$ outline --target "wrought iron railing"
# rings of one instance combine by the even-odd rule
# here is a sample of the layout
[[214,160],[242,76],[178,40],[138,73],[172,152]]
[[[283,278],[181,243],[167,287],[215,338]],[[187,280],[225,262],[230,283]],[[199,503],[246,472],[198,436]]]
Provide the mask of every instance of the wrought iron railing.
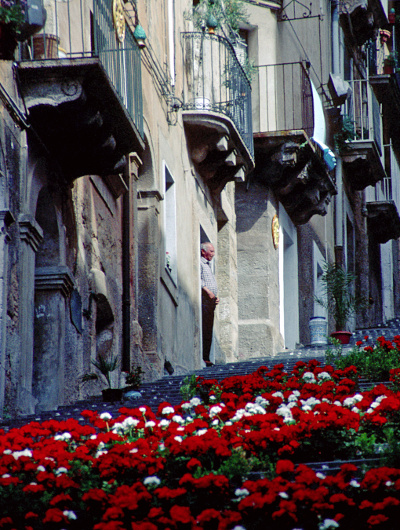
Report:
[[133,121],[139,133],[143,138],[143,112],[140,50],[134,38],[129,25],[125,23],[125,33],[124,38],[118,38],[117,31],[113,21],[112,2],[108,0],[69,0],[62,2],[55,0],[46,3],[47,18],[45,26],[42,31],[20,45],[19,54],[19,60],[45,61],[52,59],[66,60],[98,57],[117,93]]
[[368,187],[366,191],[366,198],[368,202],[384,202],[389,201],[394,203],[399,213],[400,213],[400,166],[397,158],[391,145],[384,145],[385,160],[386,162],[385,168],[387,176],[373,187]]
[[360,79],[348,81],[351,87],[351,96],[346,100],[344,114],[353,127],[348,127],[348,131],[351,137],[348,139],[354,142],[361,142],[367,140],[374,140],[377,148],[380,155],[382,155],[382,142],[380,106],[378,100],[373,92],[367,79]]
[[251,100],[251,85],[240,63],[230,42],[225,38],[219,35],[202,32],[182,33],[184,85],[183,83],[183,110],[189,110],[206,111],[220,113],[231,119],[234,124],[250,154],[254,156]]
[[304,130],[310,138],[314,134],[314,115],[313,98],[311,81],[302,62],[258,66],[258,74],[253,84],[254,132],[271,132],[295,130]]

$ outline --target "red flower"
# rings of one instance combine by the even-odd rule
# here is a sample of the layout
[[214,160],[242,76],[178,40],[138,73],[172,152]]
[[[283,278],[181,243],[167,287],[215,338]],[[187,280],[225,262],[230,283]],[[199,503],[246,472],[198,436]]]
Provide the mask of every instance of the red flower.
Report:
[[183,524],[187,524],[194,523],[194,520],[191,514],[190,509],[189,507],[178,506],[176,505],[170,509],[170,515],[173,521],[178,522]]
[[66,517],[65,516],[61,510],[57,508],[51,508],[46,511],[45,517],[43,519],[43,523],[58,523],[67,521]]
[[367,522],[370,527],[379,525],[382,523],[383,523],[388,520],[388,517],[382,514],[377,514],[379,515],[371,515],[367,521]]
[[276,465],[276,472],[279,476],[280,475],[284,473],[289,473],[293,472],[295,467],[294,466],[293,462],[289,460],[279,460]]

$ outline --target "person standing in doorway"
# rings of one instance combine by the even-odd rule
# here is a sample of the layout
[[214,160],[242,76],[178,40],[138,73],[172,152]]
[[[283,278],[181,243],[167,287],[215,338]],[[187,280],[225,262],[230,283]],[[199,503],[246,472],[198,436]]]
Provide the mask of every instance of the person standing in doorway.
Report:
[[202,299],[202,325],[203,347],[203,359],[207,367],[214,365],[210,360],[210,353],[213,334],[214,314],[216,306],[219,302],[219,299],[217,295],[217,282],[209,264],[215,255],[215,249],[211,242],[208,242],[201,244],[201,256],[200,260],[201,264],[201,277]]

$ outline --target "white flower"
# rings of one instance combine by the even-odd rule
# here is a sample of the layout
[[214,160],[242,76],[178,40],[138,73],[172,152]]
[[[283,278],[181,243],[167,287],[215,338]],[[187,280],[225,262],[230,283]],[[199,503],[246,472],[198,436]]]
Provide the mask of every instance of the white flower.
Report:
[[1,478],[9,478],[12,476],[9,474],[3,474]]
[[245,496],[249,495],[249,491],[245,488],[239,488],[235,490],[235,495],[238,497],[247,497]]
[[68,473],[68,471],[65,467],[61,467],[57,469],[54,472],[54,474],[58,476],[59,475],[63,474]]
[[218,414],[222,411],[222,408],[219,406],[214,406],[210,408],[209,412],[209,416],[212,417]]
[[333,404],[337,406],[342,406],[342,403],[340,401],[336,400]]
[[385,481],[385,486],[388,487],[390,487],[394,485],[395,484],[391,481],[387,481],[386,483]]
[[164,415],[171,414],[173,414],[175,411],[173,407],[167,406],[163,408],[161,413]]
[[159,423],[159,426],[162,427],[168,427],[170,425],[170,421],[166,419],[162,419]]
[[261,396],[257,396],[255,402],[262,407],[266,407],[270,404],[268,400],[267,400]]
[[175,435],[174,440],[180,443],[184,440],[183,439],[181,436],[176,436]]
[[339,525],[335,520],[331,519],[325,519],[319,526],[319,530],[327,530],[333,528],[338,528],[339,526]]
[[313,409],[316,405],[321,403],[322,402],[314,397],[311,397],[306,400],[300,400],[300,401],[303,406],[302,408],[304,409],[302,410],[307,410],[304,407],[309,407],[308,411],[309,410]]
[[73,511],[69,510],[65,510],[64,512],[63,510],[63,515],[68,518],[66,519],[72,520],[76,520],[77,518],[76,514]]
[[288,400],[289,403],[293,402],[297,402],[298,400],[298,396],[297,396],[293,393],[289,395]]
[[151,420],[152,421],[148,421],[145,423],[145,427],[147,428],[151,428],[155,426],[156,424],[155,422]]
[[315,383],[316,381],[314,374],[311,372],[305,372],[302,377],[305,382],[310,383]]
[[351,410],[356,413],[360,413],[360,409],[358,409],[358,408],[354,406]]
[[196,407],[200,405],[201,404],[201,400],[197,397],[195,397],[190,400],[190,404],[194,407]]
[[282,392],[278,391],[275,392],[271,395],[274,397],[281,397],[279,398],[284,399],[284,396]]
[[125,432],[125,428],[123,424],[121,423],[115,423],[112,428],[112,432],[116,434],[124,434]]
[[17,461],[20,457],[25,456],[31,458],[32,458],[33,454],[31,450],[27,449],[20,451],[16,451],[12,453],[12,455]]
[[123,426],[129,430],[130,428],[135,427],[140,423],[138,419],[130,417],[127,417],[122,423]]
[[197,437],[198,436],[201,436],[207,433],[207,429],[202,429],[196,432]]
[[219,423],[219,419],[216,419],[212,421],[211,424],[213,426],[217,426]]
[[129,452],[133,454],[134,454],[138,452],[138,449],[136,448],[132,448]]
[[184,419],[180,416],[179,415],[175,415],[172,417],[172,421],[177,422],[175,423],[181,424],[185,423]]
[[363,398],[362,394],[358,394],[360,393],[354,395],[354,400],[358,402],[360,402],[364,399]]
[[387,398],[387,396],[385,395],[380,395],[382,396],[378,396],[376,399],[376,401],[380,403],[383,400]]
[[59,441],[66,441],[72,438],[71,434],[67,432],[59,434],[58,434],[54,436],[54,440]]
[[284,418],[288,418],[292,419],[293,418],[292,415],[290,408],[285,405],[280,405],[276,411],[276,414],[279,416],[283,416]]
[[214,395],[212,395],[209,397],[210,401],[216,401],[216,396]]
[[281,498],[285,499],[289,499],[289,495],[285,492],[281,492],[278,494]]
[[101,419],[107,422],[108,421],[112,419],[112,415],[109,413],[107,412],[103,412],[105,413],[100,414],[100,419]]
[[327,372],[320,372],[317,377],[322,381],[327,381],[331,379],[331,377],[329,373]]
[[351,480],[349,484],[351,484],[349,485],[355,488],[359,488],[360,486],[360,482],[359,484],[356,480],[352,479],[354,480]]
[[139,407],[139,411],[143,413],[146,413],[146,408],[142,406],[143,407]]
[[154,476],[148,476],[143,480],[143,484],[146,486],[153,486],[157,487],[161,482],[161,481],[158,477]]
[[350,408],[351,407],[355,404],[357,400],[354,399],[354,397],[347,397],[343,402],[343,406]]
[[324,480],[326,478],[326,474],[325,476],[324,474],[319,472],[320,473],[316,473],[316,475],[320,480]]

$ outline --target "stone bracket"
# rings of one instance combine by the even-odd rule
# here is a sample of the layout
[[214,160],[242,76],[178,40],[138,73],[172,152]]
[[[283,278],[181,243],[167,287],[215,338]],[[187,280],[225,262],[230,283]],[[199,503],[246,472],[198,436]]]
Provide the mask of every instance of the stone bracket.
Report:
[[383,244],[392,239],[396,239],[400,237],[400,218],[395,203],[392,201],[376,201],[376,202],[367,202],[367,216],[368,228],[373,234],[378,243]]
[[305,224],[315,214],[323,216],[327,214],[327,209],[332,196],[338,193],[335,184],[324,163],[318,156],[310,143],[300,144],[289,139],[282,142],[275,149],[260,154],[255,175],[256,179],[266,184],[275,191],[278,198],[285,208],[295,225]]

